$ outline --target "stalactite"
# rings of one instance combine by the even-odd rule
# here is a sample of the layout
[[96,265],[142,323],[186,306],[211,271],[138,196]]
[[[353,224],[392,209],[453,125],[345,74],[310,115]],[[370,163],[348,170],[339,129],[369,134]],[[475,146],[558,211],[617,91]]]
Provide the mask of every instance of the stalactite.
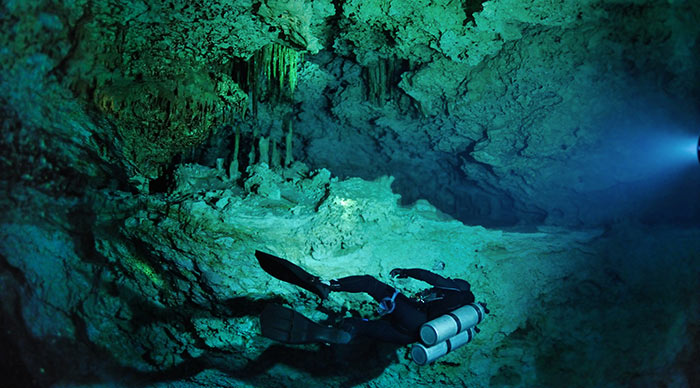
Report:
[[248,162],[251,167],[254,163],[255,164],[257,154],[256,153],[255,140],[257,136],[258,132],[257,128],[253,130],[253,135],[251,145],[251,149],[248,155]]
[[246,115],[248,107],[247,104],[245,104],[241,106],[240,117],[243,121],[244,120],[246,119]]
[[[298,83],[297,69],[303,54],[279,44],[269,44],[257,51],[247,62],[244,69],[245,79],[249,95],[253,117],[257,117],[261,101],[266,101],[271,104],[284,107],[289,106],[293,99],[293,95]],[[274,139],[263,137],[258,138],[258,128],[254,129],[251,147],[248,157],[248,164],[265,163],[277,166],[290,166],[293,162],[292,143],[293,131],[291,123],[286,120],[283,129],[288,131],[284,139]],[[240,150],[236,147],[234,161],[231,165],[238,169],[237,155]],[[281,142],[285,143],[284,159],[282,160]],[[241,116],[245,116],[247,107],[243,105]],[[237,131],[237,143],[240,136]]]
[[294,50],[278,44],[270,44],[263,47],[252,56],[248,63],[248,86],[253,105],[253,114],[257,116],[257,105],[264,95],[268,96],[271,101],[276,104],[280,102],[284,99],[291,100],[295,89],[297,85],[297,70],[299,61],[301,54]]
[[298,55],[294,55],[290,56],[290,60],[288,62],[289,69],[287,71],[289,78],[290,91],[293,95],[297,84],[297,76],[298,62],[303,59],[303,53],[299,53]]
[[367,85],[367,97],[370,102],[381,106],[387,101],[394,99],[398,90],[396,86],[400,80],[401,72],[410,68],[411,64],[407,61],[401,60],[393,56],[389,58],[379,59],[365,68],[366,81]]
[[240,128],[237,126],[235,130],[234,147],[233,155],[233,159],[237,164],[238,162],[238,156],[240,149]]

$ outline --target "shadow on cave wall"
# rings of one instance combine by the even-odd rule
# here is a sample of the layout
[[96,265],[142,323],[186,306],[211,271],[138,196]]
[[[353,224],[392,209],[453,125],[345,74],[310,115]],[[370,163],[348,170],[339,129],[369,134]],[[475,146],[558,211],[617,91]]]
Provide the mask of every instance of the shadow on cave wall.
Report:
[[[203,355],[189,358],[185,353],[181,354],[185,359],[182,363],[160,371],[144,372],[133,368],[120,366],[120,360],[114,358],[113,354],[91,342],[87,333],[87,326],[80,312],[74,312],[71,318],[76,328],[76,341],[59,337],[45,338],[41,340],[32,338],[21,320],[19,297],[14,291],[5,292],[3,308],[0,315],[3,331],[0,337],[3,380],[7,387],[47,387],[55,384],[68,385],[100,384],[107,383],[124,386],[143,387],[157,383],[181,380],[191,378],[206,370],[217,370],[235,380],[247,381],[254,385],[263,386],[276,381],[266,372],[278,365],[284,365],[314,377],[334,380],[333,386],[351,386],[368,381],[380,375],[386,367],[397,361],[395,354],[396,346],[364,342],[353,345],[338,346],[312,345],[297,347],[274,344],[268,347],[254,359],[248,359],[251,355],[244,347],[214,348],[207,346],[200,337],[196,345],[205,350]],[[198,317],[215,317],[211,312],[192,306],[178,306],[165,309],[149,303],[139,296],[132,294],[121,296],[134,311],[134,318],[131,322],[135,329],[157,323],[186,327],[194,333],[191,320]],[[257,316],[261,312],[266,303],[282,303],[282,299],[276,298],[259,300],[241,297],[221,302],[221,310],[232,312],[225,317]],[[22,292],[23,287],[16,283],[10,290]],[[0,276],[7,276],[7,266],[3,265]],[[11,274],[11,278],[18,280],[17,274]],[[260,341],[270,341],[258,336]]]
[[[122,371],[115,375],[127,375],[128,386],[147,386],[154,383],[181,380],[190,378],[206,370],[216,370],[236,380],[246,381],[254,385],[263,386],[277,383],[275,377],[267,373],[277,366],[282,365],[316,378],[333,380],[329,385],[348,387],[373,379],[380,375],[386,367],[397,361],[395,354],[396,346],[369,342],[360,342],[353,345],[320,345],[290,346],[274,343],[254,358],[248,359],[251,355],[245,347],[221,348],[208,347],[201,338],[197,344],[200,348],[207,349],[202,356],[189,358],[182,363],[162,371],[145,373],[132,370]],[[283,303],[282,298],[260,299],[253,299],[242,297],[221,302],[222,309],[232,312],[224,315],[229,317],[258,316],[267,303]],[[183,315],[180,308],[172,308],[153,317],[151,309],[145,309],[140,315],[149,321],[171,322],[177,321],[188,326],[192,318],[205,316],[212,317],[210,312],[200,310],[190,315]],[[271,342],[259,336],[259,341]]]
[[[59,336],[35,339],[24,322],[22,311],[27,298],[33,291],[22,271],[11,266],[4,257],[0,257],[0,282],[4,290],[0,313],[0,323],[3,329],[0,338],[3,379],[7,386],[28,387],[46,387],[54,385],[112,384],[137,387],[192,378],[205,370],[215,370],[235,381],[246,381],[256,386],[283,384],[274,380],[281,378],[267,372],[278,366],[285,366],[315,378],[332,381],[332,386],[353,386],[370,380],[382,374],[386,367],[396,362],[396,346],[365,341],[360,341],[352,345],[330,347],[325,345],[288,346],[275,343],[258,335],[254,340],[272,344],[259,354],[244,346],[232,346],[212,347],[198,334],[193,322],[197,318],[221,319],[259,316],[267,303],[287,303],[280,296],[261,299],[242,297],[213,302],[210,309],[193,303],[164,307],[153,303],[136,291],[104,279],[99,268],[92,277],[91,294],[98,295],[103,292],[119,298],[133,314],[127,324],[128,335],[150,327],[173,327],[173,336],[180,332],[189,333],[195,341],[194,346],[203,350],[202,356],[193,356],[184,351],[176,354],[184,360],[172,367],[148,373],[123,364],[130,361],[121,360],[111,351],[92,341],[89,331],[94,329],[90,319],[111,319],[88,316],[82,305],[67,313],[75,329],[74,340]],[[108,262],[95,248],[95,214],[86,206],[77,206],[69,212],[75,251],[82,259],[100,268],[107,268]],[[179,342],[174,338],[161,338],[155,335],[151,347],[167,346],[170,341]],[[145,347],[141,359],[157,370],[159,362],[152,359]]]

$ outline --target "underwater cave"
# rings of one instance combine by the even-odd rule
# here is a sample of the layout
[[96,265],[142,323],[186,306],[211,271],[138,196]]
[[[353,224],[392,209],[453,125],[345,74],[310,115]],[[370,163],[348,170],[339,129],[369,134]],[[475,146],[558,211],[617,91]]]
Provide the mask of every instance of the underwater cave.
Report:
[[[0,387],[700,387],[700,2],[687,0],[210,0],[35,0],[0,4],[0,189]],[[423,335],[426,326],[437,333],[429,342]]]

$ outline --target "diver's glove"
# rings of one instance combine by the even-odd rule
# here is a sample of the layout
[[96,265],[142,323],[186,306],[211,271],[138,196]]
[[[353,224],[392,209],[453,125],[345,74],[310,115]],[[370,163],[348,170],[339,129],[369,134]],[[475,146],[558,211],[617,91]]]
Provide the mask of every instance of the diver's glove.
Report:
[[342,291],[342,287],[341,283],[337,280],[335,279],[331,279],[329,283],[330,291]]
[[403,278],[407,278],[408,276],[405,270],[400,268],[396,268],[392,270],[391,269],[390,276],[392,277]]
[[490,313],[490,311],[487,307],[487,304],[484,302],[476,302],[480,305],[481,305],[485,313],[488,314]]
[[310,284],[311,288],[306,288],[317,295],[323,300],[327,299],[328,295],[331,290],[330,285],[322,281],[319,277],[315,277],[311,279]]

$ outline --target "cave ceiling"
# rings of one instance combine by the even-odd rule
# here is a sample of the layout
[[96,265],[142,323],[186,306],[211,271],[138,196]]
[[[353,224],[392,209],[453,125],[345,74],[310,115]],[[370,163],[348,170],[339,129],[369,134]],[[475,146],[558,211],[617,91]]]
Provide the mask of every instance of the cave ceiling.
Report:
[[[60,98],[88,108],[97,123],[88,146],[139,191],[172,173],[174,163],[185,161],[214,165],[217,159],[238,160],[241,173],[255,158],[260,137],[268,146],[290,154],[314,168],[326,167],[339,177],[354,176],[373,179],[385,174],[396,177],[395,187],[407,204],[424,197],[447,213],[470,224],[511,225],[520,223],[595,224],[632,214],[637,204],[602,201],[640,178],[624,166],[635,161],[625,159],[618,168],[609,168],[612,159],[627,158],[625,140],[610,141],[610,133],[632,137],[640,124],[661,119],[681,127],[696,122],[697,82],[698,7],[692,2],[633,1],[587,1],[567,2],[502,0],[494,1],[204,1],[130,2],[96,0],[88,1],[9,3],[2,23],[10,33],[3,38],[8,80],[24,72],[53,87]],[[233,155],[233,133],[240,133],[239,155]]]

